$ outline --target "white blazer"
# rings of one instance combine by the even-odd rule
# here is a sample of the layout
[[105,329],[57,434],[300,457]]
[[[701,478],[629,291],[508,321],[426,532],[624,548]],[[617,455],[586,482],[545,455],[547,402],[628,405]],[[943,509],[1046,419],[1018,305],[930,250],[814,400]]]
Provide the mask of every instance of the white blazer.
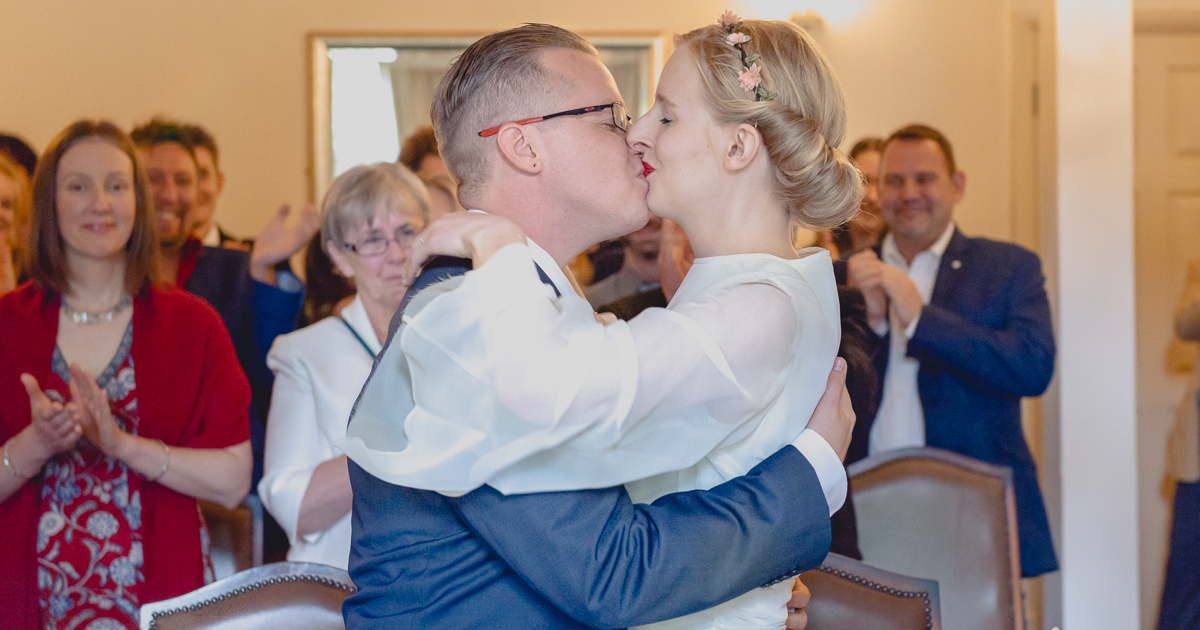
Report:
[[264,475],[258,486],[258,493],[265,506],[287,534],[291,545],[286,559],[295,562],[313,562],[347,569],[351,537],[351,518],[349,513],[323,532],[302,536],[297,535],[300,506],[313,472],[318,465],[343,453],[334,444],[344,437],[352,406],[370,373],[374,355],[380,352],[382,344],[376,337],[360,298],[356,297],[341,313],[276,339],[266,360],[275,377],[265,443]]

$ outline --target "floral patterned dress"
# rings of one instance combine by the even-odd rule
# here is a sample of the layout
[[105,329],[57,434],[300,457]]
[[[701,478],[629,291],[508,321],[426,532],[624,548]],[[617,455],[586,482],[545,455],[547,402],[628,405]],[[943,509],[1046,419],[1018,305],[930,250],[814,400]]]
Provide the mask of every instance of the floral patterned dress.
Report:
[[[108,457],[83,439],[77,448],[50,459],[43,470],[37,543],[37,580],[44,628],[56,630],[118,630],[138,627],[139,592],[144,582],[141,527],[142,519],[141,487],[148,482],[121,462]],[[133,361],[129,351],[132,344],[132,321],[109,365],[97,379],[98,386],[107,392],[113,417],[122,430],[137,435],[139,422]],[[59,348],[55,347],[51,376],[44,386],[48,397],[59,402],[69,401],[69,370]],[[213,581],[207,543],[208,537],[200,519],[206,583]]]

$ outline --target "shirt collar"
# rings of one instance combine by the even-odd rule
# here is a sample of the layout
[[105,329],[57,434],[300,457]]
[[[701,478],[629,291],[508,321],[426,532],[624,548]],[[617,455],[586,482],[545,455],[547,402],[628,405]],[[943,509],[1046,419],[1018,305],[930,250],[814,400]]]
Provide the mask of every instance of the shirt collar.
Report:
[[201,240],[201,241],[204,246],[218,247],[221,245],[221,236],[218,228],[215,222],[211,224],[210,229]]
[[[575,295],[576,291],[562,270],[557,264],[550,254],[532,240],[527,237],[527,241],[533,261],[542,270],[555,286],[560,295]],[[471,208],[470,212],[486,213],[486,211]]]
[[[908,267],[908,265],[895,243],[894,234],[889,231],[885,237],[881,246],[881,257],[890,264],[896,265],[896,260]],[[929,253],[934,256],[935,260],[940,260],[946,250],[956,228],[956,224],[952,221],[940,237],[927,249],[920,253]]]
[[360,295],[356,294],[354,300],[342,310],[340,316],[367,344],[373,354],[378,355],[382,348],[382,344],[377,337]]

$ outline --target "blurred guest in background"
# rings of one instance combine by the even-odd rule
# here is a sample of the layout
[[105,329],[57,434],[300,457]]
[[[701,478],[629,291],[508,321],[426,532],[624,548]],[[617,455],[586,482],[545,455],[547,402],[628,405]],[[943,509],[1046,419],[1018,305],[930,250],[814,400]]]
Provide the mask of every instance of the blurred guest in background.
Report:
[[431,204],[430,209],[430,221],[450,213],[465,210],[458,202],[457,193],[457,186],[452,178],[447,173],[438,175],[419,175],[429,194]]
[[583,292],[594,309],[601,310],[608,304],[632,295],[657,290],[660,284],[658,262],[662,224],[662,218],[652,215],[646,226],[619,239],[623,246],[624,260],[620,269],[615,273],[586,287]]
[[[203,245],[193,234],[195,225],[191,215],[197,196],[198,167],[191,150],[190,137],[182,125],[156,118],[134,130],[132,136],[147,174],[165,278],[209,303],[218,312],[232,339],[239,362],[251,385],[250,427],[254,458],[254,482],[261,478],[265,424],[271,397],[272,376],[264,358],[276,336],[294,330],[303,297],[303,284],[286,266],[287,260],[309,240],[319,227],[319,219],[313,207],[305,207],[294,226],[286,223],[291,207],[283,205],[256,239],[252,252]],[[286,544],[283,534],[268,519],[264,536],[266,557],[282,557]]]
[[849,155],[861,172],[865,181],[865,195],[858,214],[844,225],[833,228],[829,231],[832,243],[837,249],[837,258],[845,259],[859,252],[872,247],[882,238],[885,228],[879,207],[878,186],[879,161],[884,142],[882,138],[868,137],[860,140],[853,145]]
[[291,545],[287,560],[319,563],[347,568],[350,543],[352,494],[345,456],[333,444],[344,436],[351,409],[387,336],[389,323],[408,287],[401,273],[412,243],[427,221],[429,206],[427,193],[418,178],[399,164],[382,163],[353,167],[334,180],[322,203],[322,238],[326,252],[344,278],[352,279],[357,290],[353,300],[339,313],[276,340],[267,360],[276,377],[268,424],[264,477],[259,485],[259,497],[288,534]]
[[46,151],[34,178],[33,235],[29,272],[34,281],[0,299],[0,330],[21,330],[0,345],[0,429],[7,472],[0,476],[0,538],[0,575],[4,575],[0,598],[6,628],[137,628],[139,605],[191,592],[211,580],[206,531],[195,499],[200,498],[235,507],[249,489],[251,464],[247,416],[250,393],[228,335],[214,311],[202,301],[158,280],[157,239],[145,181],[129,137],[109,122],[80,121],[65,129]]
[[6,154],[20,165],[25,172],[27,178],[32,179],[37,161],[37,152],[26,142],[18,136],[0,133],[0,153]]
[[29,181],[23,168],[5,153],[0,152],[0,296],[12,290],[22,280],[22,257],[29,241]]
[[[1158,626],[1159,630],[1182,630],[1200,627],[1200,413],[1197,408],[1200,391],[1200,369],[1194,369],[1193,382],[1178,407],[1175,425],[1168,441],[1168,475],[1175,484],[1170,544]],[[1189,263],[1186,285],[1175,314],[1175,331],[1177,336],[1186,341],[1200,341],[1200,258]]]
[[193,234],[204,246],[221,247],[250,250],[254,241],[236,238],[221,228],[215,220],[215,204],[224,187],[225,175],[220,169],[218,148],[214,137],[203,127],[196,125],[181,125],[197,166],[196,198],[191,211],[194,227]]
[[300,328],[311,325],[329,316],[338,314],[349,302],[355,293],[353,282],[338,272],[323,246],[322,235],[318,232],[310,241],[306,248],[304,262],[306,290],[298,324]]
[[403,143],[397,162],[419,176],[428,176],[449,175],[445,165],[440,155],[434,130],[430,125],[416,129]]

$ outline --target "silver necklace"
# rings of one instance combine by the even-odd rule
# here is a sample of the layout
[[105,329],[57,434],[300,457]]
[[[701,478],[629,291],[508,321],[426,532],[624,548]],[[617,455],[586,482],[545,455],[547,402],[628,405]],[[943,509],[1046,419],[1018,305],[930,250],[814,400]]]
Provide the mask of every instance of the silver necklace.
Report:
[[115,316],[122,312],[132,304],[132,297],[126,294],[115,306],[108,310],[91,312],[74,310],[67,303],[65,299],[61,302],[61,311],[75,323],[91,325],[111,322]]

